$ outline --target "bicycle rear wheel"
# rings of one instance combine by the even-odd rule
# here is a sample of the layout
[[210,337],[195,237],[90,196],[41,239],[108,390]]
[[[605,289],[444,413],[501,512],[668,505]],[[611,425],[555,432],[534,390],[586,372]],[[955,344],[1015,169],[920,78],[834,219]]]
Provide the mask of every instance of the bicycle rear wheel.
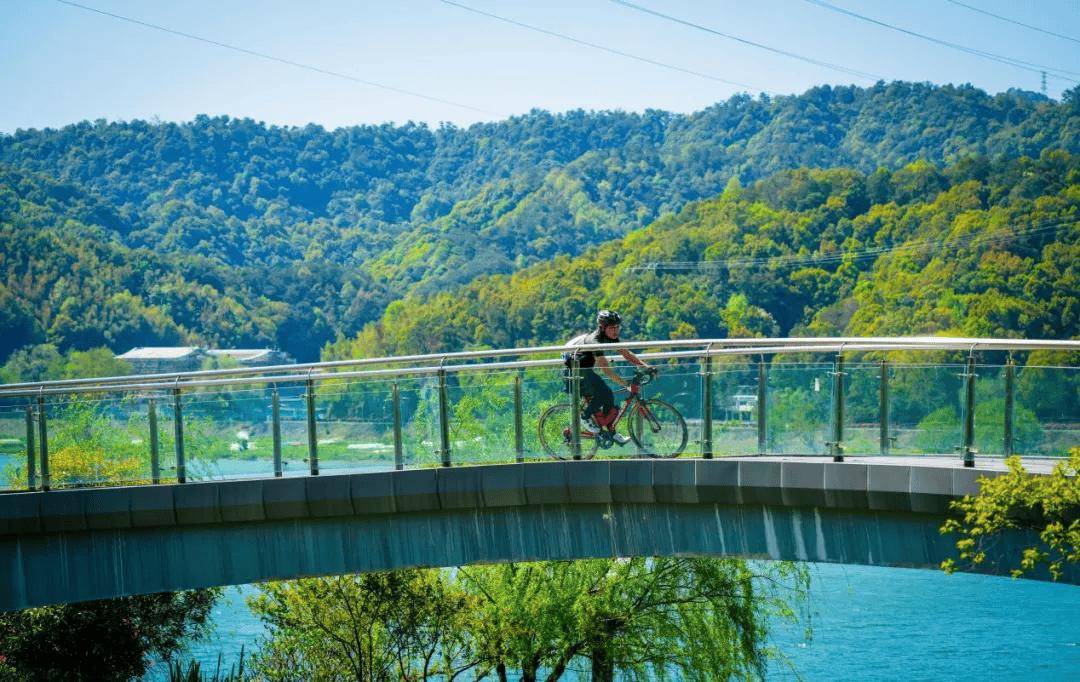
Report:
[[651,399],[637,402],[629,415],[629,432],[634,441],[647,456],[662,458],[673,458],[682,453],[686,446],[688,438],[688,430],[682,415],[675,407],[664,401],[656,399]]
[[[572,434],[570,430],[572,415],[571,405],[567,403],[553,405],[542,414],[538,424],[538,433],[541,444],[545,452],[551,457],[562,460],[572,459],[570,438]],[[581,458],[590,460],[596,452],[598,443],[596,438],[581,435],[580,439],[581,449]],[[578,423],[577,428],[582,428]]]

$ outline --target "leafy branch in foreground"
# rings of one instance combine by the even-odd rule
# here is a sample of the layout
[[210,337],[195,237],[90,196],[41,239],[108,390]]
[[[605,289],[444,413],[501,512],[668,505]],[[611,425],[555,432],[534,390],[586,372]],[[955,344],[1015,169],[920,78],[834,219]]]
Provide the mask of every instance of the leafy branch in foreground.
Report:
[[[1044,563],[1055,581],[1061,578],[1065,565],[1080,563],[1080,448],[1072,448],[1069,459],[1056,465],[1050,475],[1033,475],[1024,470],[1019,457],[1007,458],[1008,473],[995,478],[980,478],[981,488],[978,495],[965,497],[952,503],[952,507],[960,516],[949,520],[941,528],[942,534],[955,533],[960,536],[956,544],[959,554],[959,561],[973,567],[984,563],[989,545],[997,535],[1007,530],[1032,530],[1039,534],[1040,544],[1023,549],[1018,569],[1012,571],[1013,577],[1021,577]],[[961,566],[957,561],[950,559],[942,563],[942,569],[951,574]]]

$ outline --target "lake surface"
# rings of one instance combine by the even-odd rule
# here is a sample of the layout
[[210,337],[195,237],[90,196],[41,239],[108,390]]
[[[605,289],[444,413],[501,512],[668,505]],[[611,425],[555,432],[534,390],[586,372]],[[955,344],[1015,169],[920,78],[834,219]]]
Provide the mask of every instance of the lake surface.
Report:
[[[811,564],[811,605],[812,641],[806,642],[802,625],[777,624],[772,640],[789,658],[795,672],[779,664],[771,666],[768,680],[809,680],[1051,680],[1080,679],[1080,587],[974,575],[946,575],[937,571],[821,564]],[[230,588],[214,611],[215,634],[208,640],[191,647],[184,656],[202,661],[204,671],[214,669],[221,652],[225,669],[237,661],[242,645],[247,653],[257,647],[264,628],[246,607],[245,598],[256,591],[253,587]],[[145,679],[168,680],[166,668],[158,665]]]

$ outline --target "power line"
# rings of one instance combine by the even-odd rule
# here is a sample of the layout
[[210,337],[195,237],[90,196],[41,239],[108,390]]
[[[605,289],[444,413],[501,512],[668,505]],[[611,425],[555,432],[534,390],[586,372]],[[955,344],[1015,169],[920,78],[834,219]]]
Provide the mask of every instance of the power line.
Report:
[[614,3],[628,8],[718,36],[732,40],[777,54],[858,77],[874,81],[885,80],[885,77],[836,64],[816,59],[726,33],[689,21],[647,8],[625,0],[609,0]]
[[1080,39],[1057,33],[1038,27],[1014,20],[956,0],[947,0],[948,2],[965,8],[1000,20],[1049,35],[1078,43],[1080,43]]
[[1031,228],[993,236],[970,235],[950,240],[929,240],[810,256],[787,255],[759,258],[739,258],[716,261],[678,261],[656,262],[630,268],[631,271],[663,272],[714,272],[726,269],[742,269],[763,266],[807,265],[833,263],[850,260],[863,260],[877,257],[891,253],[913,251],[929,247],[958,247],[1004,243],[1023,237],[1046,232],[1053,232],[1062,227],[1078,225],[1076,220],[1068,221],[1049,221],[1037,223]]
[[450,0],[440,0],[440,2],[483,16],[577,44],[664,68],[722,83],[752,90],[769,93],[769,91],[755,86],[684,68],[622,51],[580,39],[564,34],[521,22],[488,12]]
[[504,116],[502,114],[441,98],[333,71],[222,42],[106,11],[68,0],[56,0],[58,3],[144,27],[230,50],[248,55],[352,82],[438,103],[494,116]]
[[1059,72],[1080,75],[1079,72],[1036,64],[994,53],[969,47],[916,32],[865,16],[821,0],[804,0],[804,1],[828,10],[842,14],[930,42],[1017,68],[1041,74],[1044,70],[1053,77],[1075,83],[1079,81],[1055,72]]

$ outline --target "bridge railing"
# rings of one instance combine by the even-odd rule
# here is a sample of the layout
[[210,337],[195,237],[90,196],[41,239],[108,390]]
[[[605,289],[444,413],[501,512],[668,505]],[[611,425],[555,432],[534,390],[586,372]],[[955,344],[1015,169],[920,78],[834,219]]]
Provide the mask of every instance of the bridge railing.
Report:
[[[563,345],[195,372],[86,379],[0,386],[0,488],[8,491],[194,481],[207,479],[288,476],[546,459],[537,431],[539,416],[551,405],[567,402]],[[1061,456],[1080,444],[1080,342],[916,337],[906,338],[726,339],[625,343],[600,346],[605,352],[628,347],[661,372],[645,393],[671,403],[684,417],[690,434],[682,456],[781,455],[950,455],[972,465],[978,456],[1030,455]],[[634,444],[599,450],[597,456],[649,456]]]

